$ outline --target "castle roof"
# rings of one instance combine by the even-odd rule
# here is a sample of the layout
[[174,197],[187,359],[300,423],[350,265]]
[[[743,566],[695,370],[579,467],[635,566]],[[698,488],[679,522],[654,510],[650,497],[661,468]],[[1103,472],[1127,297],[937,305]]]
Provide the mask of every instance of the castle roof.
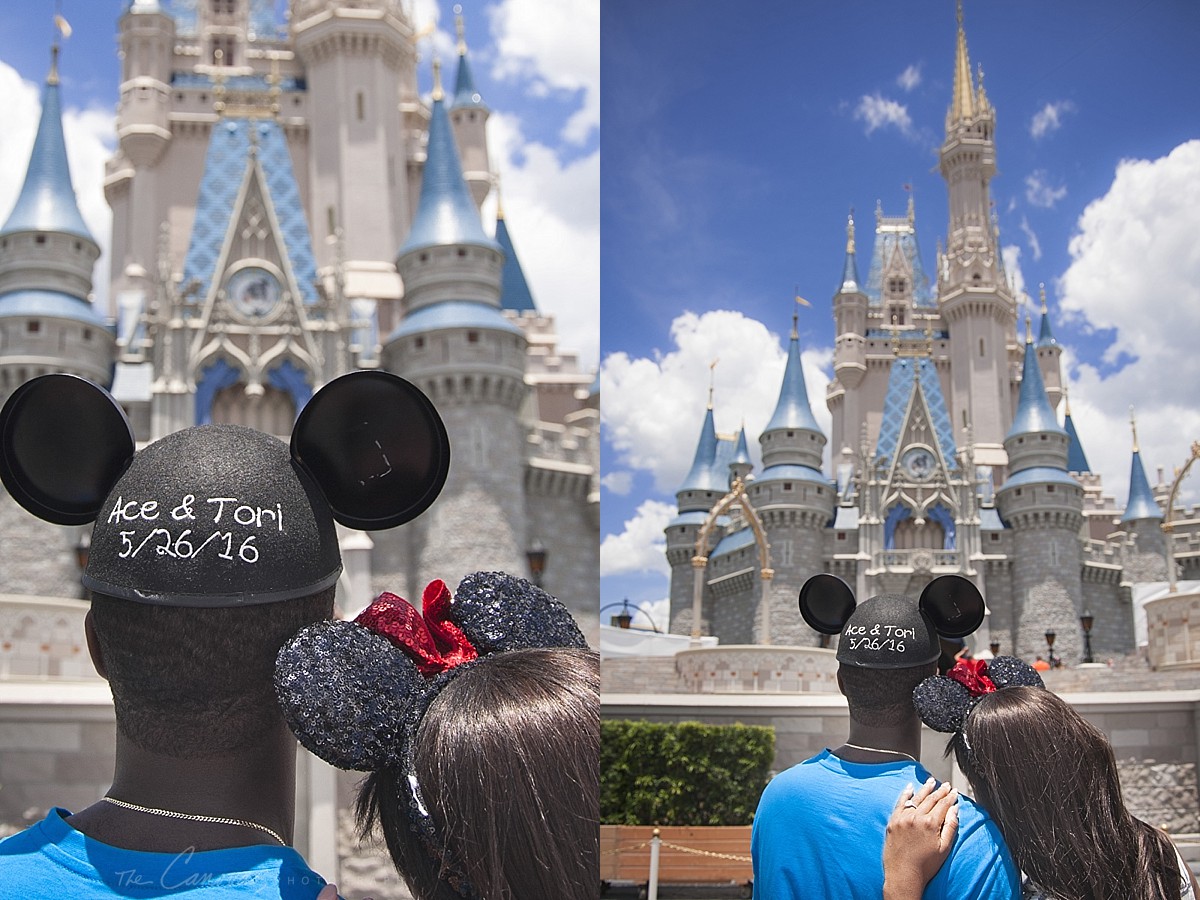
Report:
[[752,462],[749,452],[745,429],[744,425],[739,431],[731,460],[731,464],[751,464]]
[[459,155],[440,89],[435,87],[428,137],[426,158],[418,207],[408,236],[398,255],[403,255],[425,247],[467,244],[499,249],[498,243],[486,235],[477,209],[464,179]]
[[454,96],[451,107],[455,109],[466,107],[487,107],[475,86],[464,44],[460,46]]
[[458,328],[476,328],[510,332],[519,335],[524,334],[520,327],[509,320],[494,305],[482,302],[463,300],[447,300],[419,308],[406,314],[394,331],[387,337],[387,343],[411,334]]
[[934,430],[940,452],[947,465],[953,466],[957,456],[952,424],[935,366],[930,358],[901,357],[894,360],[891,368],[876,451],[877,457],[895,460],[914,392],[920,390]]
[[62,124],[58,77],[55,63],[43,89],[41,114],[24,182],[16,203],[0,232],[0,236],[25,231],[59,232],[78,236],[96,244],[79,211],[70,172]]
[[1007,437],[1023,434],[1044,432],[1066,434],[1064,428],[1058,424],[1057,418],[1049,402],[1031,338],[1027,338],[1023,363],[1022,376],[1017,409],[1012,425],[1008,432]]
[[501,307],[517,311],[536,311],[536,306],[521,265],[512,243],[503,213],[498,213],[496,224],[496,241],[505,256],[501,279]]
[[676,493],[687,491],[726,491],[728,487],[727,458],[732,455],[731,451],[725,451],[726,461],[725,467],[719,468],[719,448],[722,441],[718,438],[715,428],[713,412],[711,405],[707,410],[695,453],[692,466]]
[[278,121],[262,118],[226,118],[213,127],[206,156],[189,247],[185,261],[183,283],[188,286],[193,280],[200,286],[195,296],[203,298],[208,295],[239,193],[246,177],[247,167],[256,156],[263,179],[264,200],[272,206],[289,265],[305,303],[316,303],[316,269],[309,230],[284,133]]
[[813,415],[807,392],[800,356],[798,333],[794,324],[789,346],[788,355],[780,393],[776,408],[763,433],[779,429],[805,429],[822,433]]
[[1145,473],[1139,450],[1135,448],[1132,455],[1129,494],[1129,498],[1125,511],[1120,520],[1123,523],[1141,519],[1163,520],[1163,513],[1154,498]]
[[1041,309],[1041,319],[1039,331],[1039,335],[1037,343],[1038,347],[1053,346],[1059,344],[1052,333],[1044,286],[1040,287]]
[[1082,473],[1091,472],[1087,458],[1076,430],[1068,407],[1065,415],[1064,428],[1068,436],[1068,456],[1067,469],[1071,472]]
[[0,296],[0,318],[11,317],[32,317],[68,319],[103,328],[110,326],[97,312],[91,302],[61,291],[34,289],[23,289],[9,292]]

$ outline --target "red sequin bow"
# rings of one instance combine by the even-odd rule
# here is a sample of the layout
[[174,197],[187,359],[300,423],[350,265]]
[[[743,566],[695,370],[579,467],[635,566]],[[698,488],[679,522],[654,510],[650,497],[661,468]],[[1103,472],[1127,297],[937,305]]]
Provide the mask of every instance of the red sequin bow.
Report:
[[355,619],[357,623],[388,639],[411,658],[423,676],[431,677],[460,664],[478,658],[478,653],[461,629],[449,617],[452,595],[443,580],[434,580],[426,586],[422,596],[422,613],[418,612],[407,600],[385,591]]
[[996,686],[987,675],[987,664],[985,660],[961,659],[947,673],[947,677],[957,681],[965,686],[972,697],[979,697],[996,691]]

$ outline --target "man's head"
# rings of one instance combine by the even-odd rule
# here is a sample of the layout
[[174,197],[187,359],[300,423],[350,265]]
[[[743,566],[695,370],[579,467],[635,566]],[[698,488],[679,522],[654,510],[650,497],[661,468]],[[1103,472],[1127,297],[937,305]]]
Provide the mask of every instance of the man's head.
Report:
[[283,721],[272,691],[274,660],[285,640],[305,625],[330,617],[341,561],[334,521],[362,529],[388,528],[410,520],[430,505],[446,481],[450,450],[444,426],[428,399],[410,383],[385,373],[359,372],[335,380],[314,395],[297,420],[290,446],[270,435],[235,425],[205,425],[169,434],[137,453],[128,420],[108,392],[80,378],[48,375],[19,387],[0,412],[0,478],[20,505],[47,521],[74,526],[95,520],[83,582],[94,598],[88,628],[93,657],[112,685],[120,730],[141,747],[171,756],[200,757],[232,752],[254,743]]
[[315,594],[280,602],[242,607],[192,608],[146,604],[94,593],[88,621],[89,643],[97,668],[110,680],[118,727],[124,736],[143,749],[169,757],[198,758],[233,754],[258,744],[284,722],[273,688],[274,662],[281,646],[301,627],[333,616],[334,587]]
[[860,724],[876,728],[895,727],[911,721],[916,717],[912,698],[913,690],[923,680],[936,672],[936,663],[896,669],[872,669],[842,663],[838,670],[838,687],[846,698],[851,719]]

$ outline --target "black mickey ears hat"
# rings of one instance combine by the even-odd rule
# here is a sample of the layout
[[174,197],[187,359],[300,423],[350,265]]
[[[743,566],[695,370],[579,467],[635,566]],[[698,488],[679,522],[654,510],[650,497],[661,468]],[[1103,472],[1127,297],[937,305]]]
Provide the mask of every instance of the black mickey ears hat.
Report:
[[201,426],[174,433],[134,454],[133,434],[123,413],[108,392],[77,376],[47,375],[19,387],[0,412],[0,478],[18,503],[34,514],[57,524],[80,525],[95,519],[84,586],[123,599],[162,605],[219,607],[273,602],[309,595],[333,585],[342,571],[334,520],[362,530],[392,527],[415,518],[433,502],[445,482],[449,465],[449,440],[434,407],[415,386],[393,375],[377,372],[354,372],[330,382],[313,397],[298,418],[290,448],[274,437],[241,426]]
[[886,594],[871,598],[857,606],[852,590],[842,579],[830,574],[817,574],[806,581],[799,592],[799,608],[804,621],[820,633],[842,635],[835,658],[841,663],[867,668],[905,668],[934,662],[940,655],[938,636],[962,637],[975,631],[983,621],[985,610],[983,598],[976,586],[965,577],[954,575],[939,576],[926,586],[917,602],[904,595]]

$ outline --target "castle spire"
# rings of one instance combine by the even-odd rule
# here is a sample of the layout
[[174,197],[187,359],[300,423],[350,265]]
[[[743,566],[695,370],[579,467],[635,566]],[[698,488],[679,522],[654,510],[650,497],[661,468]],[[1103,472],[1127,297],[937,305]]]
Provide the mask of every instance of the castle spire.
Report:
[[466,107],[481,107],[485,105],[480,94],[476,88],[468,58],[464,24],[461,5],[454,6],[457,40],[458,66],[456,75],[454,95],[451,107],[455,109]]
[[1017,411],[1007,437],[1033,433],[1053,433],[1065,435],[1065,431],[1059,424],[1046,392],[1034,345],[1032,339],[1030,318],[1026,315],[1026,340]]
[[501,276],[501,307],[519,312],[536,312],[537,308],[528,283],[508,230],[497,190],[497,212],[495,238],[504,254],[505,259]]
[[783,380],[775,411],[763,433],[781,429],[807,429],[821,434],[821,430],[812,413],[802,368],[798,332],[798,308],[793,311],[793,326]]
[[1056,345],[1057,341],[1053,335],[1049,318],[1044,282],[1039,284],[1042,317],[1039,332],[1038,345],[1041,346]]
[[959,122],[973,117],[976,113],[976,101],[963,20],[962,0],[957,0],[957,37],[952,104],[949,118],[951,122]]
[[441,88],[439,63],[434,60],[434,88],[425,162],[419,202],[408,237],[400,251],[400,256],[428,246],[475,245],[496,249],[498,244],[486,235],[475,203],[467,186]]
[[1124,513],[1121,518],[1121,523],[1142,519],[1163,520],[1163,514],[1161,509],[1155,500],[1144,469],[1139,450],[1136,428],[1136,421],[1131,406],[1130,417],[1133,440],[1133,447],[1129,485],[1129,499]]
[[62,123],[59,91],[58,60],[59,47],[56,41],[52,48],[52,61],[43,92],[41,114],[23,186],[13,209],[0,231],[0,235],[23,231],[60,232],[79,236],[96,243],[80,214],[70,172]]
[[1069,402],[1069,393],[1064,386],[1064,404],[1065,408],[1064,429],[1068,436],[1068,461],[1067,468],[1069,472],[1082,473],[1087,473],[1091,471],[1088,461],[1072,419]]
[[855,228],[852,208],[847,219],[847,234],[846,253],[840,293],[855,293],[859,291],[855,243]]

